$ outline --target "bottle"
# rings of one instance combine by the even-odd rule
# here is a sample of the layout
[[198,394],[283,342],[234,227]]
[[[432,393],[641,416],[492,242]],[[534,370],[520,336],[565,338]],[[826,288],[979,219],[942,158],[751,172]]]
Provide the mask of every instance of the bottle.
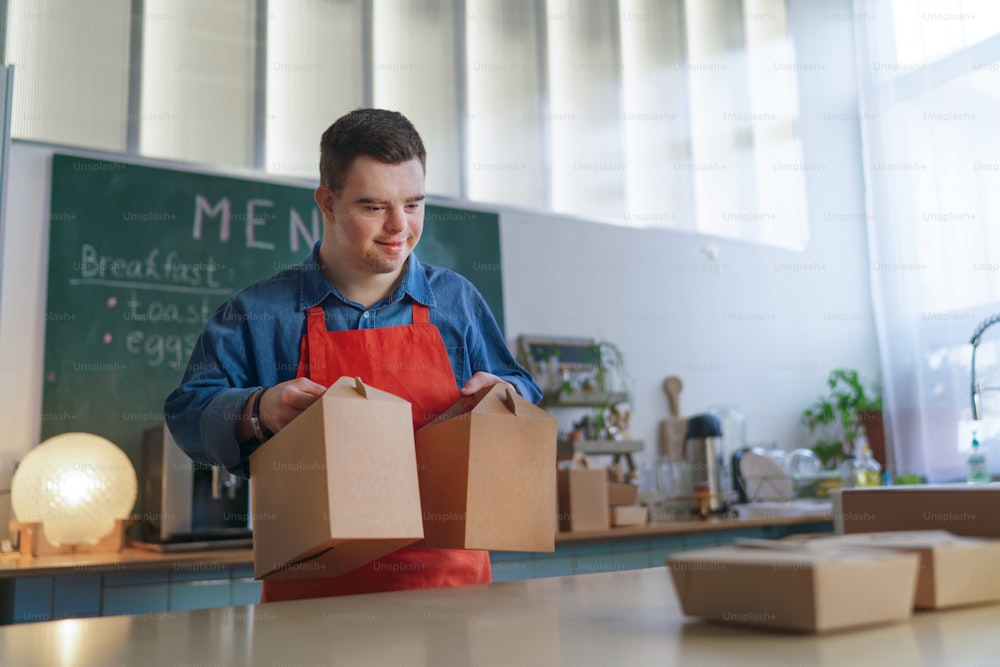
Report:
[[846,489],[849,488],[855,488],[856,484],[855,470],[856,460],[854,456],[846,456],[840,464],[838,468],[841,478],[841,487]]
[[876,487],[881,485],[881,465],[872,458],[872,454],[869,446],[867,442],[862,440],[860,454],[854,461],[853,472],[855,487]]
[[967,460],[968,467],[967,474],[967,482],[973,484],[990,483],[993,478],[987,469],[985,456],[980,449],[980,444],[976,436],[976,432],[973,430],[972,446],[972,450]]

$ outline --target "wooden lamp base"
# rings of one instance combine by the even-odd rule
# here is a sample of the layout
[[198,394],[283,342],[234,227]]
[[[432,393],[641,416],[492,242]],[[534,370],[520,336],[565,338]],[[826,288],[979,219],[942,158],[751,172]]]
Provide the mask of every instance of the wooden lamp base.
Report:
[[10,530],[19,532],[19,551],[22,556],[33,557],[63,554],[86,553],[108,553],[121,552],[125,544],[125,530],[132,520],[128,519],[117,519],[112,530],[93,544],[80,544],[60,545],[52,544],[45,536],[42,522],[29,522],[9,521]]

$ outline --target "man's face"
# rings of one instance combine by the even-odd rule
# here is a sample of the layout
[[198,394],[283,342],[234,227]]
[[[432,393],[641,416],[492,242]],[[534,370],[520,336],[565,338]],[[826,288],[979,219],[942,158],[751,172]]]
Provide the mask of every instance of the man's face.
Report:
[[424,188],[425,174],[420,161],[416,158],[400,164],[387,164],[367,156],[358,156],[350,166],[342,193],[337,195],[323,185],[316,190],[316,199],[324,215],[324,248],[329,244],[330,252],[324,255],[328,261],[344,262],[355,276],[398,272],[421,237],[423,225],[425,192]]

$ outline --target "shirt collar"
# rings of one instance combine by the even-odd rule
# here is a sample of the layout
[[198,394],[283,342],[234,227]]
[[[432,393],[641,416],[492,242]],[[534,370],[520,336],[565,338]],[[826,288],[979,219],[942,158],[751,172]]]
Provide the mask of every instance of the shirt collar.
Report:
[[[304,311],[321,304],[330,294],[345,303],[351,303],[328,280],[323,272],[319,257],[320,240],[315,245],[309,256],[301,266],[300,283],[300,309]],[[385,302],[393,303],[402,299],[404,295],[408,295],[415,301],[432,308],[437,306],[435,298],[422,265],[412,252],[404,269],[405,275],[399,286]]]

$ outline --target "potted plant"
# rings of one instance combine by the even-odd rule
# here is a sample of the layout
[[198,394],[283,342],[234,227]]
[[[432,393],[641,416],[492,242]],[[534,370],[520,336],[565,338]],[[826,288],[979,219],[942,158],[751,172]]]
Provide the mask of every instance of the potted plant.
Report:
[[855,455],[855,443],[863,433],[870,444],[874,458],[884,463],[884,436],[882,430],[882,404],[880,392],[870,390],[861,383],[857,371],[849,369],[833,369],[827,379],[828,393],[818,399],[802,413],[802,421],[809,429],[811,435],[817,438],[811,448],[821,460],[825,469],[830,470],[836,469],[842,461]]

